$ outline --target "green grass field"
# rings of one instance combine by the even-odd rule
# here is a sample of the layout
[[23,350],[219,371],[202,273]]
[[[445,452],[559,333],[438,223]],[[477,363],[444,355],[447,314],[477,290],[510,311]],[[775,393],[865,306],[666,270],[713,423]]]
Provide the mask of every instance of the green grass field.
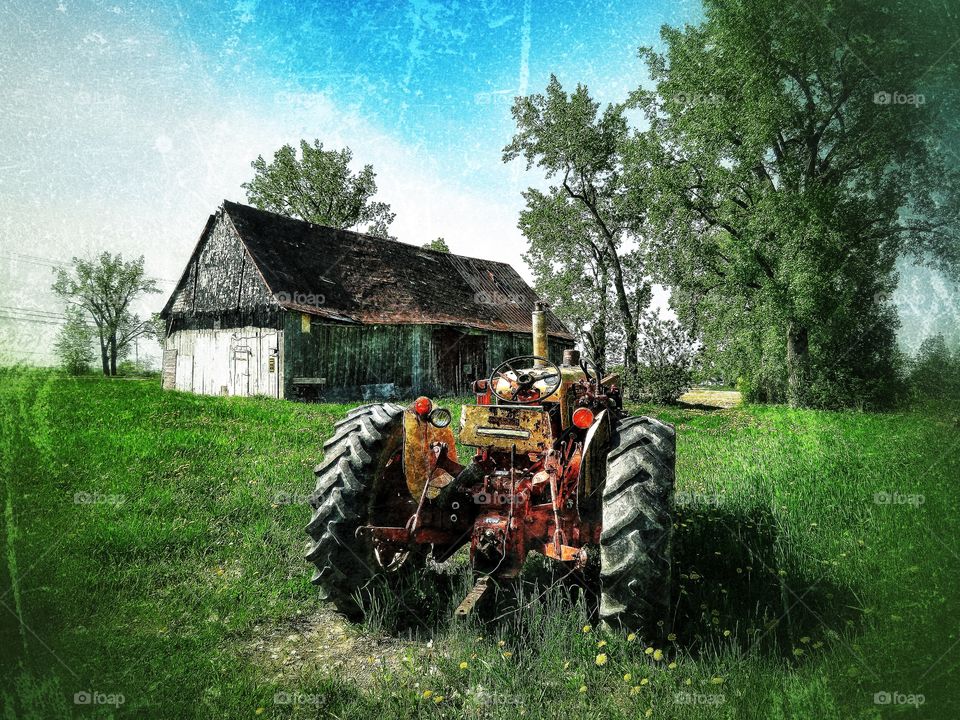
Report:
[[193,396],[161,391],[155,381],[72,379],[44,372],[4,371],[0,375],[2,518],[0,578],[0,699],[4,718],[111,717],[568,718],[960,718],[960,422],[955,408],[883,414],[801,411],[772,407],[638,409],[677,424],[678,433],[675,634],[655,641],[584,631],[587,608],[560,587],[547,588],[497,623],[454,624],[447,615],[465,581],[455,568],[440,581],[446,592],[434,595],[425,581],[411,613],[394,598],[384,598],[366,627],[349,626],[320,601],[301,556],[309,509],[305,504],[323,440],[347,406]]

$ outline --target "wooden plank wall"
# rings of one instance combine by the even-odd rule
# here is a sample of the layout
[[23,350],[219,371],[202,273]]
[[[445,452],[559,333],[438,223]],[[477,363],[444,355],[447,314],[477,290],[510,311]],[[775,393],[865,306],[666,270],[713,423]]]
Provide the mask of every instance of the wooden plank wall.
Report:
[[[165,357],[175,354],[175,387],[179,390],[211,395],[260,395],[280,397],[283,387],[280,381],[282,374],[282,333],[268,328],[245,327],[219,330],[207,329],[188,329],[175,332],[166,339]],[[270,357],[274,358],[272,371]]]

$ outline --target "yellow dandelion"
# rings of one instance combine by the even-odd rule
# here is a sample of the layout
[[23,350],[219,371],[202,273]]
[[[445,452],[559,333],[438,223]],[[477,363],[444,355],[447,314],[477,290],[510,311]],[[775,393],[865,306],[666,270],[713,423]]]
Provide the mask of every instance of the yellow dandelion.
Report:
[[464,670],[468,669],[469,666],[467,662],[463,661],[464,662],[460,662],[459,667],[460,670]]
[[511,651],[505,651],[501,653],[501,654],[504,659],[508,659],[513,656],[513,652]]
[[601,653],[596,656],[595,663],[598,666],[602,666],[606,664],[608,660],[608,656],[604,653]]
[[259,707],[255,709],[255,714],[259,715],[264,713],[265,709],[264,707]]
[[587,633],[591,632],[592,628],[590,624],[585,624],[582,628],[582,633]]
[[675,633],[671,633],[667,635],[667,640],[672,642],[676,640],[677,637]]
[[730,637],[731,633],[732,632],[728,629],[725,629],[723,632],[723,636],[726,637]]
[[668,664],[668,669],[675,669],[677,668],[677,664],[676,662],[672,662]]
[[653,713],[653,709],[652,708],[648,708],[644,713],[644,717],[648,717],[647,718],[651,717]]
[[799,647],[793,649],[793,655],[797,657],[801,657],[804,653],[804,649]]
[[602,640],[598,642],[597,645],[598,648],[602,648],[606,646],[608,641]]
[[435,704],[439,704],[443,702],[444,698],[442,695],[438,695],[433,698],[435,703]]
[[641,689],[642,688],[638,685],[631,687],[630,692],[631,695],[636,695],[640,693]]
[[504,647],[506,643],[505,644],[505,640],[500,640],[498,643],[498,647]]
[[722,685],[725,681],[723,677],[717,676],[715,676],[711,678],[710,683],[716,685]]
[[636,639],[636,634],[632,632],[628,634],[626,638],[628,642],[634,642]]
[[633,679],[631,673],[628,673],[624,674],[623,679],[625,682],[629,682]]
[[587,692],[587,688],[585,685],[581,685],[578,691],[578,692],[582,694]]
[[433,695],[433,691],[431,690],[424,690],[421,696],[425,699],[429,699]]
[[654,652],[654,648],[652,647],[647,647],[644,652],[646,653],[644,654],[650,655]]
[[689,678],[688,678],[684,680],[684,684],[688,686],[692,685],[692,680]]
[[564,671],[565,670],[569,669],[570,663],[570,661],[566,661],[563,666]]
[[779,576],[784,577],[787,575],[786,571],[784,570],[779,570],[778,573]]
[[642,678],[640,682],[640,685],[648,685],[649,683],[649,678]]
[[663,658],[663,653],[661,649],[657,649],[653,652],[652,656],[655,661],[661,661]]
[[480,635],[476,637],[476,638],[477,641],[481,641],[485,638],[481,635]]

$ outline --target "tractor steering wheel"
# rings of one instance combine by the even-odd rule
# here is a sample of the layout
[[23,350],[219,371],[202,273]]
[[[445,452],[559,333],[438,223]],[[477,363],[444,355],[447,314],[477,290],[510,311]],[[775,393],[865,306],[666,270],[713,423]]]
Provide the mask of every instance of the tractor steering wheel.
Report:
[[[501,363],[493,372],[489,380],[489,388],[498,399],[509,403],[532,404],[552,395],[561,386],[562,378],[559,367],[544,357],[529,355],[515,357]],[[542,387],[535,386],[542,383]]]

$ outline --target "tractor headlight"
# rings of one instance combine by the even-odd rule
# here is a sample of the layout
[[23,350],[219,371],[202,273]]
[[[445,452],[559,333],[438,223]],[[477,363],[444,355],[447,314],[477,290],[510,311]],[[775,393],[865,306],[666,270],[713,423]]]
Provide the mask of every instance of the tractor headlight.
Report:
[[452,415],[450,411],[444,408],[435,408],[429,415],[429,422],[437,428],[444,428],[450,425],[452,419]]

